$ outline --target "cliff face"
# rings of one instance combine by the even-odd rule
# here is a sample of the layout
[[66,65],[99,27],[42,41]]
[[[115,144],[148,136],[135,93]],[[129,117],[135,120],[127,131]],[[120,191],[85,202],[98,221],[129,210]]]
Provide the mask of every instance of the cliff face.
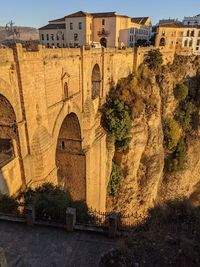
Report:
[[[200,59],[196,57],[185,58],[177,57],[173,65],[163,66],[159,72],[154,72],[150,71],[144,66],[139,69],[137,75],[130,80],[130,88],[123,89],[118,93],[122,100],[129,99],[129,104],[132,108],[132,137],[129,148],[126,152],[115,152],[114,160],[119,164],[123,175],[119,193],[114,197],[108,197],[108,209],[112,209],[126,213],[135,213],[133,212],[145,213],[149,207],[153,206],[155,202],[181,197],[190,197],[193,202],[198,202],[198,190],[200,192],[200,140],[197,129],[184,135],[187,146],[186,158],[183,170],[174,172],[167,172],[164,168],[164,164],[166,156],[166,147],[164,146],[163,125],[164,118],[169,117],[173,117],[178,106],[178,102],[174,95],[174,90],[177,84],[186,83],[192,96],[199,97],[200,83],[199,77],[200,73]],[[132,98],[127,96],[131,90],[134,92]],[[128,82],[124,80],[122,84]]]

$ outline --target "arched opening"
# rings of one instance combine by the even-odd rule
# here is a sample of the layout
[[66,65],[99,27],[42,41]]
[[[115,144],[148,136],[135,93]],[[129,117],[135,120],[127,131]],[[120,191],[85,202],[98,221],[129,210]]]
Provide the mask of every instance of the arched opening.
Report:
[[92,99],[95,99],[100,96],[101,79],[100,68],[98,64],[96,64],[93,69],[92,74]]
[[107,46],[107,39],[103,37],[103,38],[100,39],[100,42],[101,46],[106,48]]
[[82,149],[82,144],[81,131],[79,121],[75,113],[69,113],[64,120],[61,127],[58,138],[56,152],[56,163],[58,170],[58,184],[62,186],[66,190],[69,192],[73,200],[79,200],[86,201],[86,162],[85,155]]
[[160,40],[160,42],[159,46],[165,46],[166,44],[165,38],[163,36]]
[[16,118],[14,110],[9,101],[4,96],[0,94],[0,166],[3,166],[15,157],[14,146],[14,141],[17,146],[19,142],[18,139],[17,126],[16,122]]

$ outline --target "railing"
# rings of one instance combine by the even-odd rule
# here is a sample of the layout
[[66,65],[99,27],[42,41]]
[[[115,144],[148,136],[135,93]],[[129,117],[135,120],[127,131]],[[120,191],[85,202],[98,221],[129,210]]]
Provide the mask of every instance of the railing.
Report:
[[103,29],[100,31],[98,31],[98,36],[109,36],[110,35],[110,31],[107,31]]

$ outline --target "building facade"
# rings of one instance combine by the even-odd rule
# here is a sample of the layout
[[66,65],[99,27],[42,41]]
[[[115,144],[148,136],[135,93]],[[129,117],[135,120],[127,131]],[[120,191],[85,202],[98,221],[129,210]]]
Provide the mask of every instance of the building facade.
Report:
[[177,51],[183,51],[196,55],[200,55],[200,26],[192,26],[184,25],[179,23],[176,23],[172,24],[167,24],[159,25],[157,28],[156,39],[155,46],[158,47],[163,47]]
[[192,17],[184,17],[183,24],[186,25],[191,26],[195,26],[199,25],[200,27],[200,14],[197,15]]
[[133,47],[139,39],[149,40],[151,33],[151,21],[149,17],[139,18],[131,18],[127,16],[117,14],[116,12],[90,13],[80,11],[59,19],[49,21],[49,24],[39,29],[40,39],[41,43],[47,47],[77,47],[85,45],[90,45],[96,42],[100,44],[105,47],[119,47],[124,46],[129,47]]

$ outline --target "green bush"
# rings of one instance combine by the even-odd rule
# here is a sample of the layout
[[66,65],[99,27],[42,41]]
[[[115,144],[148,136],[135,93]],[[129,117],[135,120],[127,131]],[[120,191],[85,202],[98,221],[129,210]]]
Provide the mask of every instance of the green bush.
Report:
[[130,133],[132,121],[131,118],[131,114],[129,106],[124,103],[125,102],[118,100],[120,99],[115,96],[108,96],[107,100],[102,109],[102,120],[101,120],[103,128],[107,131],[109,135],[114,137],[116,142],[115,144],[117,149],[124,150],[128,147],[128,144],[130,140]]
[[189,132],[193,129],[195,128],[195,123],[194,119],[197,109],[194,104],[190,101],[188,101],[184,100],[186,101],[181,101],[175,113],[175,119],[179,122],[182,127],[182,128],[185,132]]
[[8,214],[17,214],[18,210],[18,203],[16,199],[15,201],[15,198],[11,196],[10,196],[0,193],[0,212]]
[[158,69],[162,64],[163,63],[163,59],[162,54],[159,49],[153,49],[155,50],[150,50],[147,55],[144,61],[145,63],[150,68],[148,69],[154,70]]
[[55,186],[49,183],[47,183],[40,186],[38,187],[34,190],[30,188],[29,188],[23,192],[21,192],[18,198],[23,198],[25,202],[25,204],[33,204],[35,207],[36,217],[42,219],[54,220],[61,221],[65,220],[66,208],[70,206],[71,202],[71,199],[68,193],[62,190],[59,186]]
[[189,90],[187,86],[184,84],[178,84],[175,89],[174,92],[174,94],[177,99],[177,100],[181,101],[185,100],[188,95]]
[[121,173],[120,168],[117,163],[116,164],[113,160],[112,165],[112,170],[110,178],[110,181],[108,187],[108,191],[110,195],[115,196],[116,196],[120,188],[120,182],[122,177]]
[[167,149],[172,150],[176,147],[180,139],[181,135],[181,130],[179,125],[174,119],[170,118],[166,118],[164,121],[163,125],[164,137],[164,142]]
[[181,138],[175,150],[171,156],[165,160],[165,170],[168,172],[174,172],[179,171],[184,169],[185,163],[186,153],[187,149],[185,141],[183,138]]

